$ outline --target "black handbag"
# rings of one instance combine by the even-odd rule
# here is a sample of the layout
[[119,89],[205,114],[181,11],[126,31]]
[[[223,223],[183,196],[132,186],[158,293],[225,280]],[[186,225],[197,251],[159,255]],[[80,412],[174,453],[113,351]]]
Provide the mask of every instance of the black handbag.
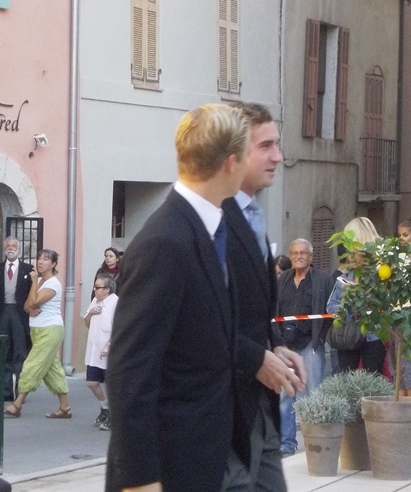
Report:
[[355,318],[351,318],[347,323],[343,323],[342,326],[338,327],[331,326],[327,334],[326,339],[331,348],[338,350],[355,350],[360,348],[364,341],[364,337],[361,333],[360,327],[359,327]]

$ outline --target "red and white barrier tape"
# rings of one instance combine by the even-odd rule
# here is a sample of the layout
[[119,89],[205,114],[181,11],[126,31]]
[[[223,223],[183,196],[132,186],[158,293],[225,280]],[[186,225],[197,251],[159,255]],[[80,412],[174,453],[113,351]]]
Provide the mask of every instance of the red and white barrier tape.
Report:
[[301,320],[324,319],[335,318],[335,314],[313,314],[311,315],[301,315],[291,316],[277,317],[272,319],[271,321],[277,323],[277,322],[290,321]]

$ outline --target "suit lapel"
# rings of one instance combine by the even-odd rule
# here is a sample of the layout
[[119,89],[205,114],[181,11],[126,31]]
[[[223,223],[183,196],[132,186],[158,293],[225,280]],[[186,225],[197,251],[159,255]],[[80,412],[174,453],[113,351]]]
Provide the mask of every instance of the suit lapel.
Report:
[[229,234],[233,234],[246,250],[251,262],[254,266],[259,279],[267,296],[268,300],[270,300],[272,290],[270,285],[269,276],[267,272],[267,265],[270,269],[272,266],[272,258],[269,250],[269,260],[266,266],[263,259],[260,248],[255,236],[241,210],[234,198],[230,198],[224,202],[223,207],[227,220],[229,230]]

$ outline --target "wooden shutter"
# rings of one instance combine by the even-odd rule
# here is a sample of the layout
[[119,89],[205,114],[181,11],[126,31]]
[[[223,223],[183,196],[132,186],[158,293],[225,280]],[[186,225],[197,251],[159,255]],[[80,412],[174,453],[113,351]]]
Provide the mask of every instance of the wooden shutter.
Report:
[[219,0],[219,72],[218,89],[221,91],[228,91],[228,46],[228,31],[227,8],[227,3],[231,0]]
[[346,126],[347,104],[348,80],[349,41],[349,30],[344,28],[339,28],[339,47],[338,56],[337,79],[336,108],[335,127],[335,140],[344,140],[346,136]]
[[239,6],[239,0],[219,0],[219,74],[218,87],[219,91],[239,94],[240,91],[239,74],[239,14],[238,10]]
[[383,105],[384,83],[383,76],[375,74],[366,74],[365,79],[365,97],[364,120],[363,137],[367,138],[378,138],[382,137],[383,117]]
[[305,137],[316,137],[317,107],[318,72],[319,58],[320,25],[320,21],[307,19],[306,30],[306,41],[304,90],[303,113],[303,122],[302,135]]
[[144,56],[143,51],[144,47],[143,34],[144,5],[144,0],[133,0],[132,13],[133,18],[132,41],[132,80],[144,81]]
[[158,0],[133,0],[132,5],[133,26],[132,33],[132,80],[140,84],[145,83],[159,83],[158,52]]
[[148,0],[147,7],[147,80],[157,82],[159,81],[159,73],[158,66],[157,47],[158,43],[157,36],[157,0]]
[[326,207],[321,207],[314,213],[313,218],[312,241],[314,252],[313,265],[330,273],[331,265],[331,251],[329,245],[325,243],[331,236],[333,233],[333,215],[330,209]]
[[239,84],[239,41],[238,18],[238,0],[230,0],[230,7],[230,92],[238,94],[240,89]]

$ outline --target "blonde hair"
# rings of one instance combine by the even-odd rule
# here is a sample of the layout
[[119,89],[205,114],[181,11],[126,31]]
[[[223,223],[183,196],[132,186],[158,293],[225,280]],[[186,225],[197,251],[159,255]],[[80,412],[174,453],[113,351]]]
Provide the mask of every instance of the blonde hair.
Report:
[[368,243],[374,243],[376,239],[380,237],[374,225],[371,220],[366,217],[358,217],[351,220],[344,228],[344,232],[353,231],[355,235],[354,240],[363,244]]
[[206,181],[215,175],[220,169],[223,162],[233,153],[239,161],[243,159],[248,145],[249,133],[247,120],[242,114],[241,110],[224,104],[206,104],[185,114],[180,121],[175,137],[175,143],[177,152],[178,170],[180,176],[185,176],[202,181]]

